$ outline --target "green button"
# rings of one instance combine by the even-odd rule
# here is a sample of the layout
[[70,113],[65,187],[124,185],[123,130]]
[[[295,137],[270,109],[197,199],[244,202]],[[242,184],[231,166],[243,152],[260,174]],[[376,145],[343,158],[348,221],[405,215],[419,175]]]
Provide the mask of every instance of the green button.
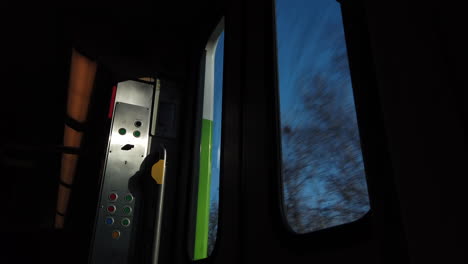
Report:
[[130,195],[126,195],[125,198],[125,200],[129,202],[133,200],[133,196],[129,194]]
[[124,219],[123,219],[121,223],[122,223],[123,226],[128,226],[130,224],[130,220],[126,218]]
[[120,135],[125,135],[126,133],[126,129],[124,128],[120,128],[118,131]]
[[124,207],[123,210],[124,214],[130,214],[131,210],[131,208],[129,207]]
[[141,134],[140,131],[136,130],[138,131],[134,131],[133,134],[135,137],[140,137]]

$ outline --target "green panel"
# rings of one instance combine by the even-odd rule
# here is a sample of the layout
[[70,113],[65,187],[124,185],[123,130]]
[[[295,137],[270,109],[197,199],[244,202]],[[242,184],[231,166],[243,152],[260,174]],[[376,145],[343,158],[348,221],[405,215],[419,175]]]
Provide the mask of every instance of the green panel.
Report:
[[211,168],[211,158],[212,136],[213,121],[204,119],[202,121],[202,130],[201,141],[200,158],[199,181],[198,188],[197,211],[195,236],[194,259],[195,260],[203,259],[208,257],[208,239],[209,223],[210,201]]

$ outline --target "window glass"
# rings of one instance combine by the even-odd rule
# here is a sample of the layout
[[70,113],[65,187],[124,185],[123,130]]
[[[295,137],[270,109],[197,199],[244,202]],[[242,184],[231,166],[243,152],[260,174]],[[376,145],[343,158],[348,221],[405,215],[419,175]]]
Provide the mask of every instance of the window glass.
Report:
[[370,209],[352,89],[340,7],[338,2],[331,0],[276,0],[277,45],[281,131],[283,198],[283,204],[286,218],[292,230],[298,233],[306,233],[354,221],[360,218]]
[[193,259],[196,260],[208,257],[211,253],[215,245],[218,223],[219,180],[220,170],[221,121],[222,111],[222,91],[224,48],[224,34],[222,28],[224,22],[221,22],[211,37],[206,48],[203,104],[202,129],[201,133],[199,174],[196,219],[194,251]]
[[222,105],[222,90],[223,72],[224,50],[224,32],[220,35],[215,54],[215,63],[214,102],[213,125],[212,157],[211,178],[210,201],[209,235],[208,238],[208,254],[212,253],[216,239],[218,223],[219,186],[220,166],[221,142],[221,127]]

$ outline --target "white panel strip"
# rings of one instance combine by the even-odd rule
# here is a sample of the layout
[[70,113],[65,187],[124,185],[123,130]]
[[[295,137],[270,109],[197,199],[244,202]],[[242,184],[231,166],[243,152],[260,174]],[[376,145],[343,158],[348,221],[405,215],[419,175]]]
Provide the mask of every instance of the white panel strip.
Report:
[[211,120],[212,122],[213,118],[214,83],[215,59],[216,49],[219,38],[224,29],[224,19],[223,17],[211,35],[205,48],[206,52],[205,71],[204,88],[203,111],[203,119]]

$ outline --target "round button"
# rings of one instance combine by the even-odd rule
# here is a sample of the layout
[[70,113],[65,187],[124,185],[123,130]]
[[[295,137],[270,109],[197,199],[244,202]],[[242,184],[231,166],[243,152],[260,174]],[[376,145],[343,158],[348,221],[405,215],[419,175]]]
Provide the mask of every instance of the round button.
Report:
[[121,135],[125,135],[126,133],[126,129],[124,128],[120,128],[118,131],[119,134]]
[[123,209],[123,213],[127,215],[131,213],[132,212],[132,208],[129,206],[125,206]]
[[115,213],[116,209],[117,208],[113,205],[109,205],[107,208],[107,211],[110,213]]
[[142,123],[141,121],[137,121],[134,123],[135,127],[139,127],[143,124]]
[[130,219],[126,218],[123,218],[121,222],[122,226],[127,227],[130,225]]
[[133,200],[133,196],[130,194],[128,194],[124,197],[125,201],[130,202]]
[[118,197],[119,196],[115,193],[111,193],[110,195],[109,193],[108,199],[111,201],[116,201]]
[[107,217],[105,221],[107,225],[112,225],[114,222],[114,218],[110,217]]
[[120,236],[120,231],[116,230],[115,229],[112,233],[112,238],[114,239],[118,239]]
[[141,132],[137,130],[133,132],[134,137],[138,137],[136,138],[140,137],[141,133]]

